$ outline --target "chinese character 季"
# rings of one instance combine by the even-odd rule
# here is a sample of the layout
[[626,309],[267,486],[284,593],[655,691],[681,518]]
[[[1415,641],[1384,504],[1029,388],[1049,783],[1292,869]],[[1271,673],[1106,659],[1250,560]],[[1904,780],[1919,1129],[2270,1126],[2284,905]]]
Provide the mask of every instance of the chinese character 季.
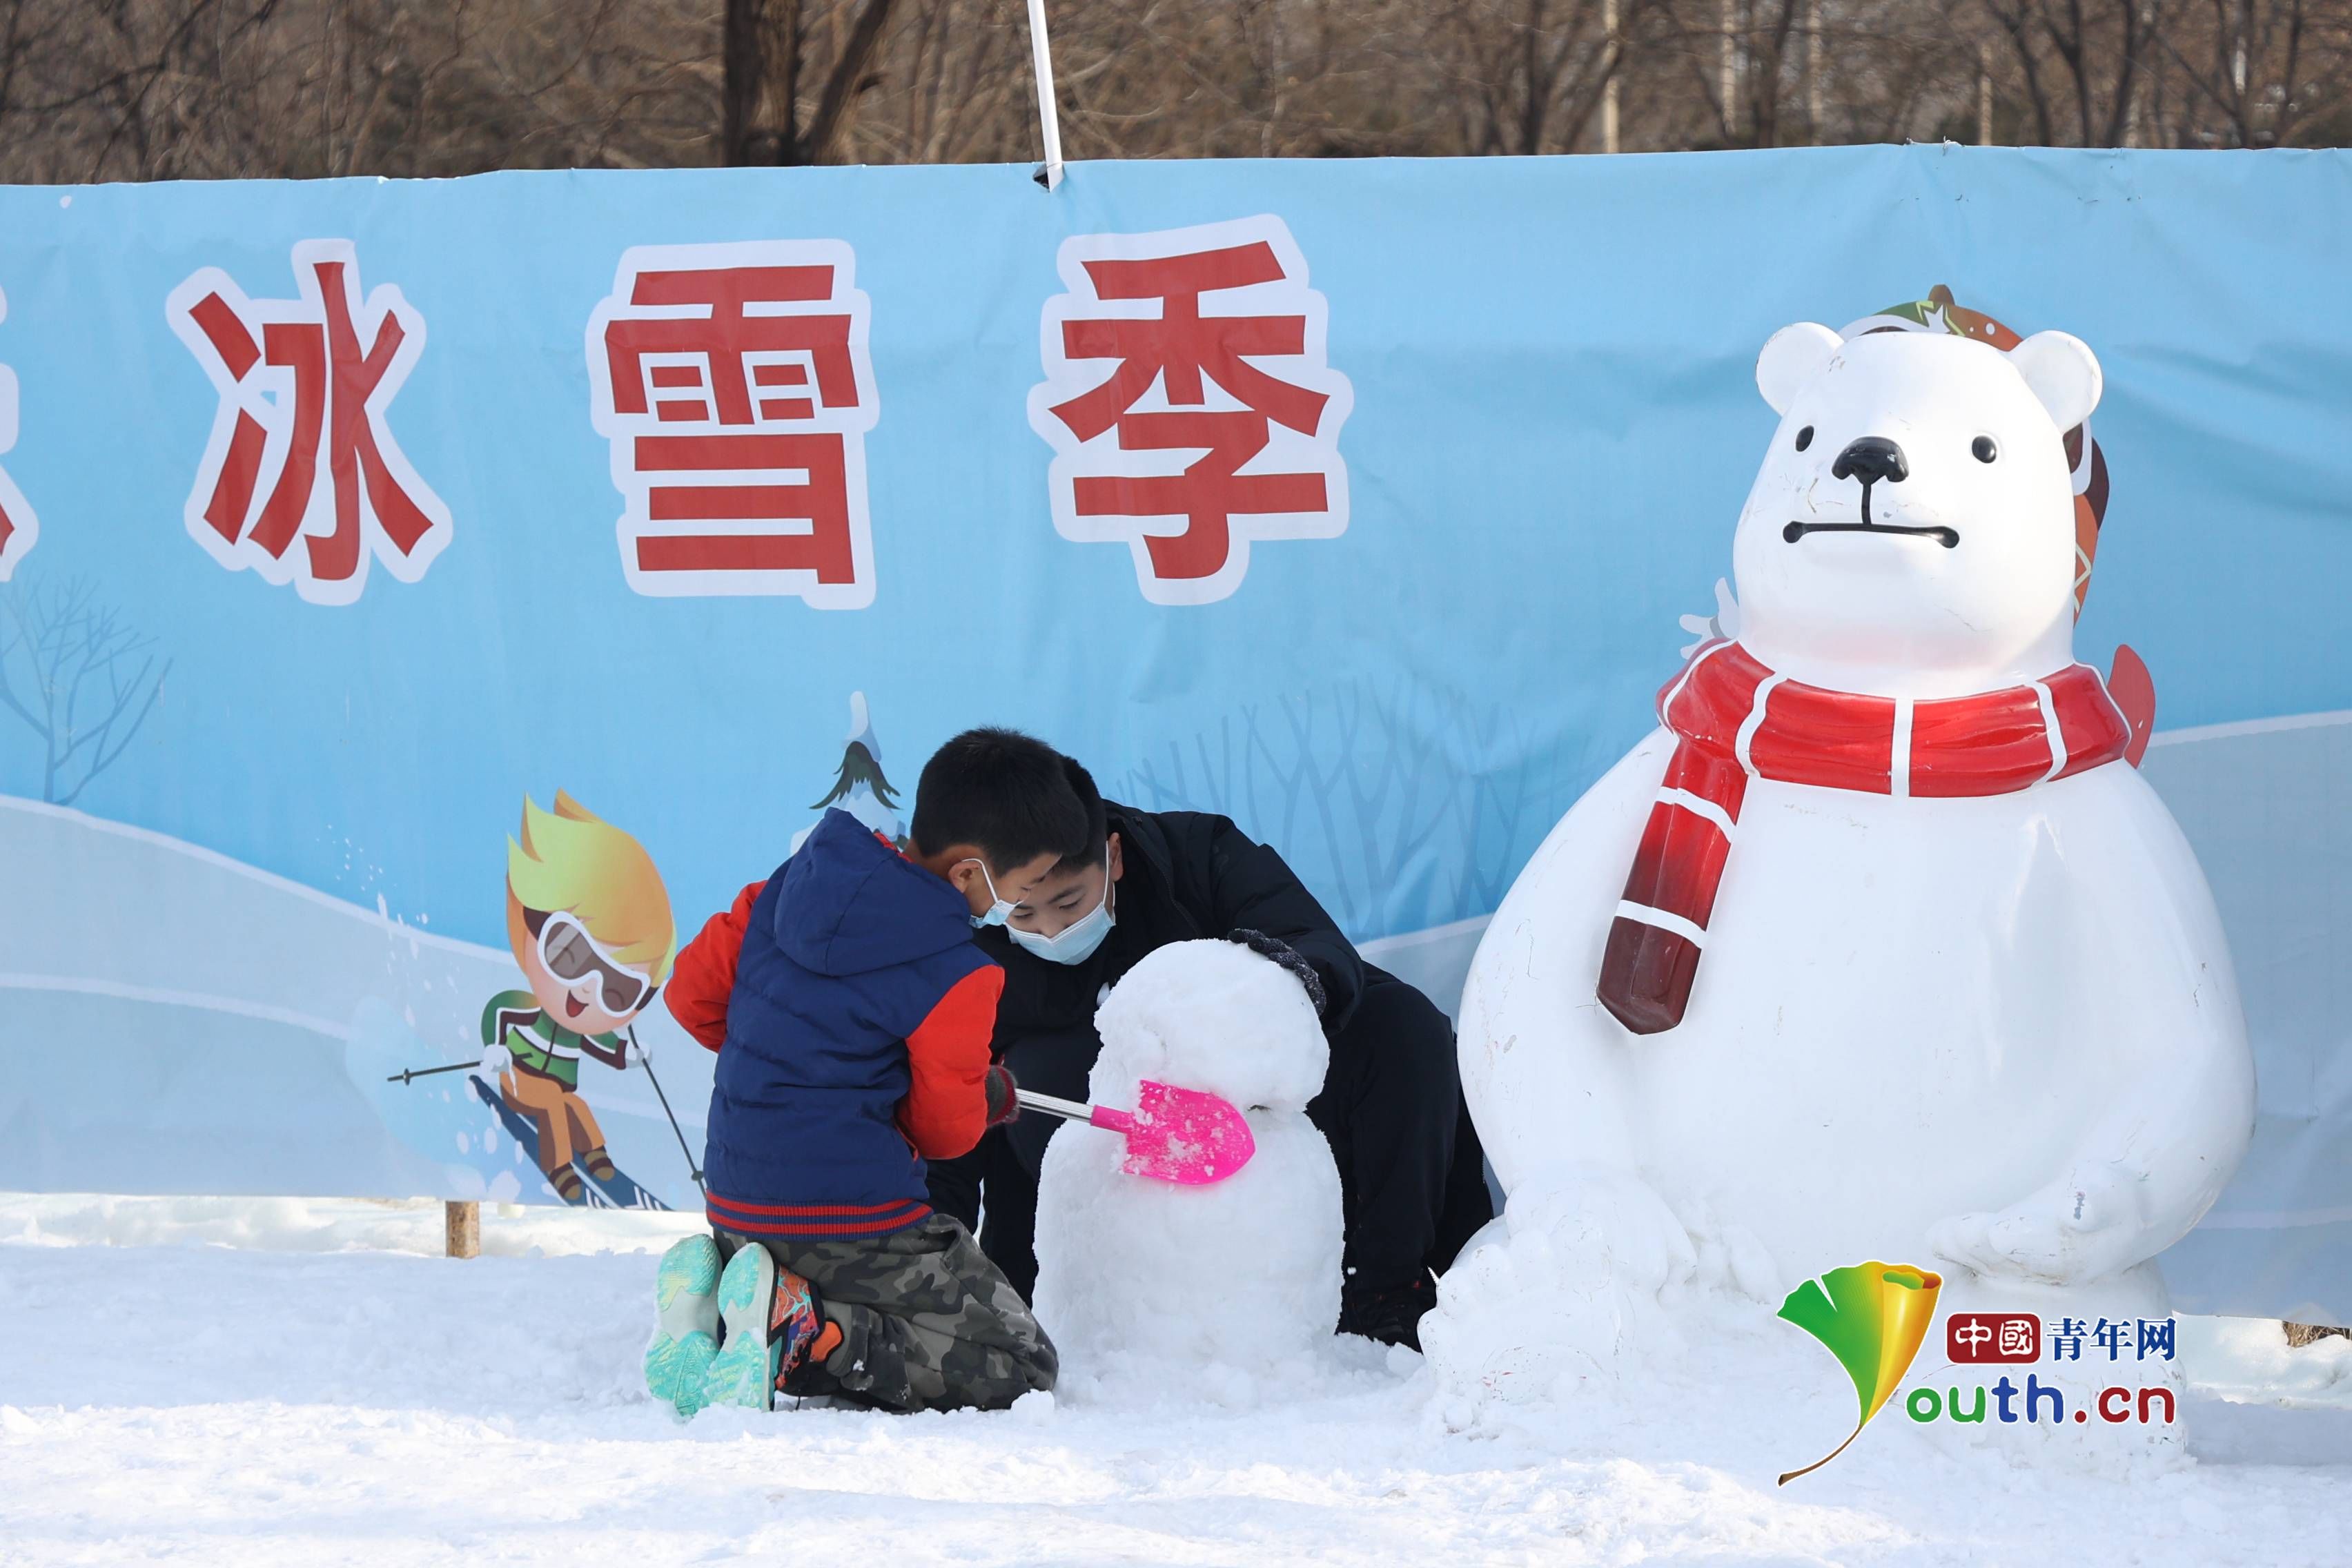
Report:
[[2175,1359],[2176,1320],[2168,1318],[2156,1321],[2142,1319],[2137,1321],[2137,1359],[2147,1359],[2151,1354],[2167,1361]]
[[[29,552],[37,539],[37,522],[31,507],[5,469],[0,468],[0,582],[7,582],[18,562]],[[15,447],[18,427],[18,385],[13,370],[0,363],[0,456]],[[5,294],[0,294],[0,321],[5,320],[6,305]]]
[[1045,380],[1030,393],[1030,424],[1055,449],[1048,479],[1055,529],[1071,541],[1128,542],[1144,596],[1154,604],[1209,604],[1234,594],[1247,571],[1251,541],[1336,538],[1349,522],[1348,473],[1337,440],[1352,406],[1351,384],[1327,362],[1325,297],[1308,287],[1305,258],[1279,217],[1263,216],[1156,234],[1075,236],[1061,246],[1058,267],[1068,291],[1047,300],[1041,328]]
[[877,421],[878,405],[868,352],[869,299],[854,287],[855,253],[840,240],[635,247],[622,255],[612,293],[593,312],[586,333],[593,426],[610,443],[612,479],[625,501],[618,529],[625,574],[635,592],[654,595],[796,595],[815,608],[856,609],[871,604],[875,591],[863,438]]
[[2090,1334],[2090,1327],[2083,1321],[2063,1316],[2060,1323],[2051,1336],[2051,1360],[2081,1360],[2084,1339]]
[[166,317],[213,382],[221,402],[184,517],[190,534],[231,571],[250,567],[269,584],[293,584],[305,601],[347,605],[361,596],[372,558],[400,581],[415,582],[449,541],[451,514],[404,457],[387,423],[388,406],[425,347],[425,321],[395,287],[381,284],[362,300],[354,247],[348,240],[307,240],[292,247],[297,300],[251,299],[220,268],[204,268],[170,293]]
[[2035,1361],[2040,1355],[2041,1322],[2036,1314],[2021,1313],[1955,1312],[1947,1321],[1947,1358],[1956,1363],[2021,1363]]

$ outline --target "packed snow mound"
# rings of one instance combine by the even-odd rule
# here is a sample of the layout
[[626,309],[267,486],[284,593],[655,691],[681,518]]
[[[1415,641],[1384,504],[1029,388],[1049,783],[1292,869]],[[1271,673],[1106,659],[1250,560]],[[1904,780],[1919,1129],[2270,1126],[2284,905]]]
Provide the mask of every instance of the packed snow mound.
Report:
[[0,1386],[0,1551],[13,1568],[126,1559],[295,1568],[361,1556],[376,1563],[637,1568],[684,1560],[883,1563],[1833,1563],[1857,1568],[2051,1561],[2091,1568],[2339,1568],[2352,1558],[2352,1346],[2286,1352],[2276,1322],[2181,1321],[2197,1465],[2129,1479],[2079,1475],[2041,1462],[2048,1425],[1915,1423],[1892,1403],[1832,1464],[1783,1488],[1773,1478],[1842,1439],[1855,1415],[1853,1386],[1829,1351],[1757,1305],[1697,1324],[1684,1365],[1633,1401],[1608,1395],[1512,1410],[1486,1440],[1451,1438],[1425,1416],[1426,1378],[1351,1340],[1319,1383],[1251,1410],[1108,1407],[1032,1395],[1011,1412],[906,1417],[842,1409],[711,1410],[685,1426],[646,1395],[640,1368],[656,1258],[687,1217],[542,1208],[484,1216],[486,1258],[466,1262],[370,1250],[306,1256],[327,1243],[438,1254],[441,1207],[344,1203],[0,1197],[0,1318],[10,1336]]
[[1311,1002],[1298,980],[1284,968],[1234,942],[1207,939],[1171,944],[1153,952],[1129,972],[1100,1006],[1095,1022],[1105,1046],[1089,1080],[1096,1102],[1131,1107],[1139,1081],[1157,1080],[1217,1094],[1243,1110],[1300,1110],[1319,1092],[1328,1068],[1328,1047]]
[[1328,1374],[1327,1363],[1370,1351],[1334,1342],[1341,1275],[1341,1191],[1329,1144],[1302,1112],[1325,1076],[1328,1048],[1304,988],[1282,968],[1233,942],[1208,941],[1171,944],[1142,961],[1113,991],[1097,1015],[1104,1047],[1090,1080],[1096,1104],[1132,1108],[1139,1082],[1149,1079],[1221,1095],[1243,1110],[1256,1142],[1253,1158],[1235,1174],[1209,1185],[1181,1186],[1125,1173],[1123,1137],[1075,1124],[1056,1132],[1044,1154],[1036,1232],[1038,1316],[1063,1354],[1061,1392],[1067,1397],[1163,1400],[1247,1406],[1294,1394]]

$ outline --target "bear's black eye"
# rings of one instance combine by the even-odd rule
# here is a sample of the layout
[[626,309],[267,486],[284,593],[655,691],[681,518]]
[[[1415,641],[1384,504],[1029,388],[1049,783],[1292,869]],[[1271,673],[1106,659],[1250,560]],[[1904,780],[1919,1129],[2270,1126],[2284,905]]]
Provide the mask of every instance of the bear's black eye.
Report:
[[1801,452],[1806,450],[1811,443],[1813,433],[1813,426],[1808,426],[1801,428],[1794,440],[1795,449]]
[[1994,462],[1998,455],[1996,444],[1990,437],[1979,436],[1972,443],[1972,453],[1979,461],[1989,464]]

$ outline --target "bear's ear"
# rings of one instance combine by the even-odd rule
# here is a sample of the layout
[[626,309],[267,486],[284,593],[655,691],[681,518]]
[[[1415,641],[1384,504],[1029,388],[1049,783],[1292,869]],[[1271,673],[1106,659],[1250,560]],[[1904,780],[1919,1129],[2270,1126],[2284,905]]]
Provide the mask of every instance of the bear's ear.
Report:
[[2103,374],[2092,351],[2078,339],[2063,331],[2045,331],[2025,339],[2011,351],[2010,359],[2063,434],[2084,423],[2097,405],[2103,393]]
[[1817,323],[1801,322],[1780,329],[1766,344],[1759,358],[1756,374],[1759,389],[1775,413],[1785,414],[1801,387],[1825,368],[1843,342],[1837,332]]

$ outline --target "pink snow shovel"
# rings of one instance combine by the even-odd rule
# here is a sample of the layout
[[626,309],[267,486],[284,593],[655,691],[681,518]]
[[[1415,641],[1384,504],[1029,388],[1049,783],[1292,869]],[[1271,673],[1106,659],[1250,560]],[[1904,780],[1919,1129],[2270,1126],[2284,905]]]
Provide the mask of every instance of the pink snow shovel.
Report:
[[1255,1139],[1244,1117],[1230,1102],[1213,1094],[1146,1080],[1139,1085],[1139,1108],[1133,1112],[1094,1107],[1024,1089],[1016,1093],[1023,1107],[1125,1134],[1128,1153],[1120,1168],[1128,1173],[1189,1186],[1213,1184],[1234,1174],[1255,1155]]

